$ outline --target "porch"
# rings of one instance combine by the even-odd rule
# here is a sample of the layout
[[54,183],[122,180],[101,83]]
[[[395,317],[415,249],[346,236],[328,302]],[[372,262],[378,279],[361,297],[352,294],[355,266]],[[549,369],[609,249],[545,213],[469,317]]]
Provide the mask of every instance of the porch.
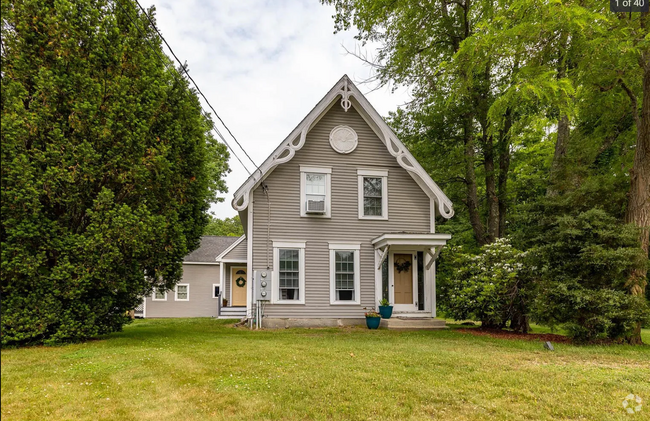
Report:
[[[451,234],[435,233],[419,233],[399,232],[397,233],[386,233],[370,241],[375,249],[375,296],[377,301],[387,299],[393,307],[395,322],[386,321],[385,325],[405,329],[407,324],[420,327],[439,328],[444,327],[444,321],[436,320],[436,284],[435,263],[442,249],[451,238]],[[416,324],[416,319],[422,321]]]

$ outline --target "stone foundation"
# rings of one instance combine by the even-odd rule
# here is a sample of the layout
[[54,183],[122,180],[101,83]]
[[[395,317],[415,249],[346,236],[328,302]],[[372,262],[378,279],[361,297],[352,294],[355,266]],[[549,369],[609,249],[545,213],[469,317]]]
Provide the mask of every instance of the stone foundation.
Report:
[[365,326],[365,318],[343,318],[339,319],[317,318],[263,318],[263,327],[271,329],[292,328],[317,328],[334,327],[357,326]]

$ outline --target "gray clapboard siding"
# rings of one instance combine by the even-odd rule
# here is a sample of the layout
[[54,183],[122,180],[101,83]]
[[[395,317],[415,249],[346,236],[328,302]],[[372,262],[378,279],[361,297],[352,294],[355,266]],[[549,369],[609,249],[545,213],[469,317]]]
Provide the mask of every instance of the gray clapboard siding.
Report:
[[167,292],[167,301],[153,301],[151,297],[146,297],[146,318],[186,317],[217,317],[217,298],[212,298],[213,292],[213,284],[220,284],[220,265],[201,265],[183,264],[183,276],[180,283],[186,283],[190,284],[189,301],[175,301],[175,297],[174,290]]
[[[277,167],[266,179],[271,207],[270,240],[287,240],[306,241],[305,258],[305,305],[266,305],[265,315],[269,317],[308,318],[354,318],[363,317],[363,307],[375,307],[375,286],[374,249],[369,240],[387,232],[430,232],[430,200],[407,172],[401,168],[372,130],[354,109],[344,112],[337,100],[336,104],[327,112],[307,136],[305,146],[297,152],[292,160]],[[360,305],[330,305],[329,242],[361,242],[360,259]],[[331,182],[331,219],[300,217],[300,165],[332,166]],[[388,198],[389,220],[359,220],[358,215],[358,179],[357,172],[359,168],[388,170]],[[253,192],[253,269],[258,270],[266,269],[267,243],[268,201],[260,187]],[[337,125],[348,125],[357,132],[359,139],[358,147],[352,153],[345,155],[334,152],[329,143],[329,132]]]
[[222,256],[222,259],[227,260],[238,260],[246,263],[247,257],[247,242],[245,239],[241,242],[234,248],[229,252],[226,255]]

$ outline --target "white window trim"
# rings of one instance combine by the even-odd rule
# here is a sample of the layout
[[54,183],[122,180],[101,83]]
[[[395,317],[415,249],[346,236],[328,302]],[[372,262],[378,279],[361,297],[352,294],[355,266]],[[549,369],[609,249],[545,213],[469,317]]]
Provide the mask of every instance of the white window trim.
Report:
[[[360,305],[360,243],[329,243],[330,257],[330,305]],[[355,299],[354,301],[337,301],[336,299],[335,252],[338,251],[352,251],[354,254],[354,277]]]
[[[175,294],[175,301],[189,301],[190,293],[190,284],[188,283],[180,283],[178,284],[177,284],[174,290]],[[178,296],[178,286],[187,286],[187,299],[179,299]]]
[[167,301],[167,291],[164,291],[164,299],[160,299],[156,298],[156,296],[155,287],[151,297],[152,301]]
[[[316,167],[300,165],[300,213],[301,217],[320,218],[331,218],[331,179],[332,167]],[[321,215],[317,214],[310,214],[306,213],[306,196],[305,192],[306,188],[306,173],[317,173],[326,175],[326,188],[325,209],[325,213]]]
[[[306,244],[305,242],[287,241],[273,241],[273,273],[272,304],[303,305],[305,304],[305,248]],[[299,249],[299,266],[300,270],[299,275],[299,300],[281,300],[279,292],[279,249]]]
[[219,283],[215,283],[217,284],[212,284],[212,298],[219,298],[215,296],[215,287],[217,287],[217,285],[220,289],[220,293],[224,292],[222,291]]
[[[358,179],[358,215],[359,219],[378,220],[388,220],[388,185],[387,180],[388,174],[388,170],[357,169]],[[382,215],[364,215],[364,198],[363,181],[365,177],[372,178],[382,178]]]

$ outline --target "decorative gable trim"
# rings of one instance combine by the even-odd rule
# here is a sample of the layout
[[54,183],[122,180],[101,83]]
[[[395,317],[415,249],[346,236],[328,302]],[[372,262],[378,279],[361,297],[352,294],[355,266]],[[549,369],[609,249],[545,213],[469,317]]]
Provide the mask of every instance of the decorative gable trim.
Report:
[[235,193],[232,205],[235,210],[242,211],[248,207],[250,200],[250,194],[272,171],[275,167],[291,160],[297,151],[304,146],[307,134],[330,108],[335,105],[337,97],[341,97],[340,105],[346,112],[353,106],[375,132],[390,153],[397,161],[400,166],[406,170],[429,197],[436,201],[438,210],[442,216],[448,219],[454,215],[453,204],[426,172],[359,90],[345,74],[316,106],[278,147]]

